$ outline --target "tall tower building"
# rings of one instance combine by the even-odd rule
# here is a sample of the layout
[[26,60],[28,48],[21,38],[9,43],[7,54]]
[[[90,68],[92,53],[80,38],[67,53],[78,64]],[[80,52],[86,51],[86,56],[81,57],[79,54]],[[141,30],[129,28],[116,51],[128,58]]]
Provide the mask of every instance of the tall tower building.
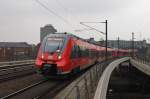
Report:
[[47,37],[47,35],[52,33],[52,34],[57,32],[57,30],[50,24],[49,24],[45,25],[45,26],[40,28],[40,40],[41,42],[46,35]]

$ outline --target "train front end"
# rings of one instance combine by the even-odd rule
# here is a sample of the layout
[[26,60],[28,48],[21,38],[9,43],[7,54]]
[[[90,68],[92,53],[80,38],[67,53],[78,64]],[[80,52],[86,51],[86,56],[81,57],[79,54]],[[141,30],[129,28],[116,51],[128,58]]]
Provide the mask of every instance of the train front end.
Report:
[[66,63],[65,64],[64,51],[66,44],[67,40],[66,37],[63,36],[51,35],[46,37],[45,38],[41,44],[36,61],[36,63],[35,63],[38,73],[39,73],[45,76],[56,75],[65,73],[65,72],[64,68]]

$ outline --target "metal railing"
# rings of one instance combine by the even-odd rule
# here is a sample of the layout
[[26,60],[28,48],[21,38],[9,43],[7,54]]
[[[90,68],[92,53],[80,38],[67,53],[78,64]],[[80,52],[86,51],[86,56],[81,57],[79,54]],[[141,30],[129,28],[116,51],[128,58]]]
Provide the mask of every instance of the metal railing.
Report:
[[133,59],[133,57],[130,61],[130,62],[132,65],[133,66],[144,73],[150,76],[150,63],[146,61],[141,59],[136,59],[138,58],[134,59],[136,58]]
[[145,58],[132,58],[135,60],[139,62],[150,66],[150,58],[149,60]]

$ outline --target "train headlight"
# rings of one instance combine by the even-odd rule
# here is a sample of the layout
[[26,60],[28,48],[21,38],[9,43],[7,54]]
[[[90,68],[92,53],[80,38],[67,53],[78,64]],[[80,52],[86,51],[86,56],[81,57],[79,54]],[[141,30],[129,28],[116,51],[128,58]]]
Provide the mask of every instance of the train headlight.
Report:
[[62,57],[60,53],[58,56],[58,59],[61,59]]
[[43,53],[41,57],[43,60],[44,56]]

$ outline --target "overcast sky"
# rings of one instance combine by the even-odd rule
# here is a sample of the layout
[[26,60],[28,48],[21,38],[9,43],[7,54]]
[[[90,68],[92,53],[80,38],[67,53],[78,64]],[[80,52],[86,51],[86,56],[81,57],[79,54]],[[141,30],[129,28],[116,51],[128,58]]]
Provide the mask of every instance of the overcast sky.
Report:
[[[35,1],[37,0],[0,0],[0,42],[7,41],[23,41],[35,44],[39,42],[40,38],[40,27],[42,27],[46,24],[52,24],[58,31],[62,32],[66,31],[81,37],[83,38],[87,38],[94,37],[96,41],[105,36],[95,31],[85,31],[76,33],[74,30],[81,29],[86,28],[78,23],[82,22],[91,21],[98,22],[105,21],[107,18],[108,22],[108,27],[109,39],[116,39],[119,35],[120,39],[129,40],[131,39],[131,33],[134,32],[136,40],[141,40],[146,39],[147,41],[150,37],[150,0],[38,0],[41,2],[45,5],[51,10],[63,18],[63,20],[55,15],[51,13],[44,8]],[[103,24],[87,24],[94,27],[104,32],[105,32],[105,25]],[[64,22],[65,19],[68,22]]]

